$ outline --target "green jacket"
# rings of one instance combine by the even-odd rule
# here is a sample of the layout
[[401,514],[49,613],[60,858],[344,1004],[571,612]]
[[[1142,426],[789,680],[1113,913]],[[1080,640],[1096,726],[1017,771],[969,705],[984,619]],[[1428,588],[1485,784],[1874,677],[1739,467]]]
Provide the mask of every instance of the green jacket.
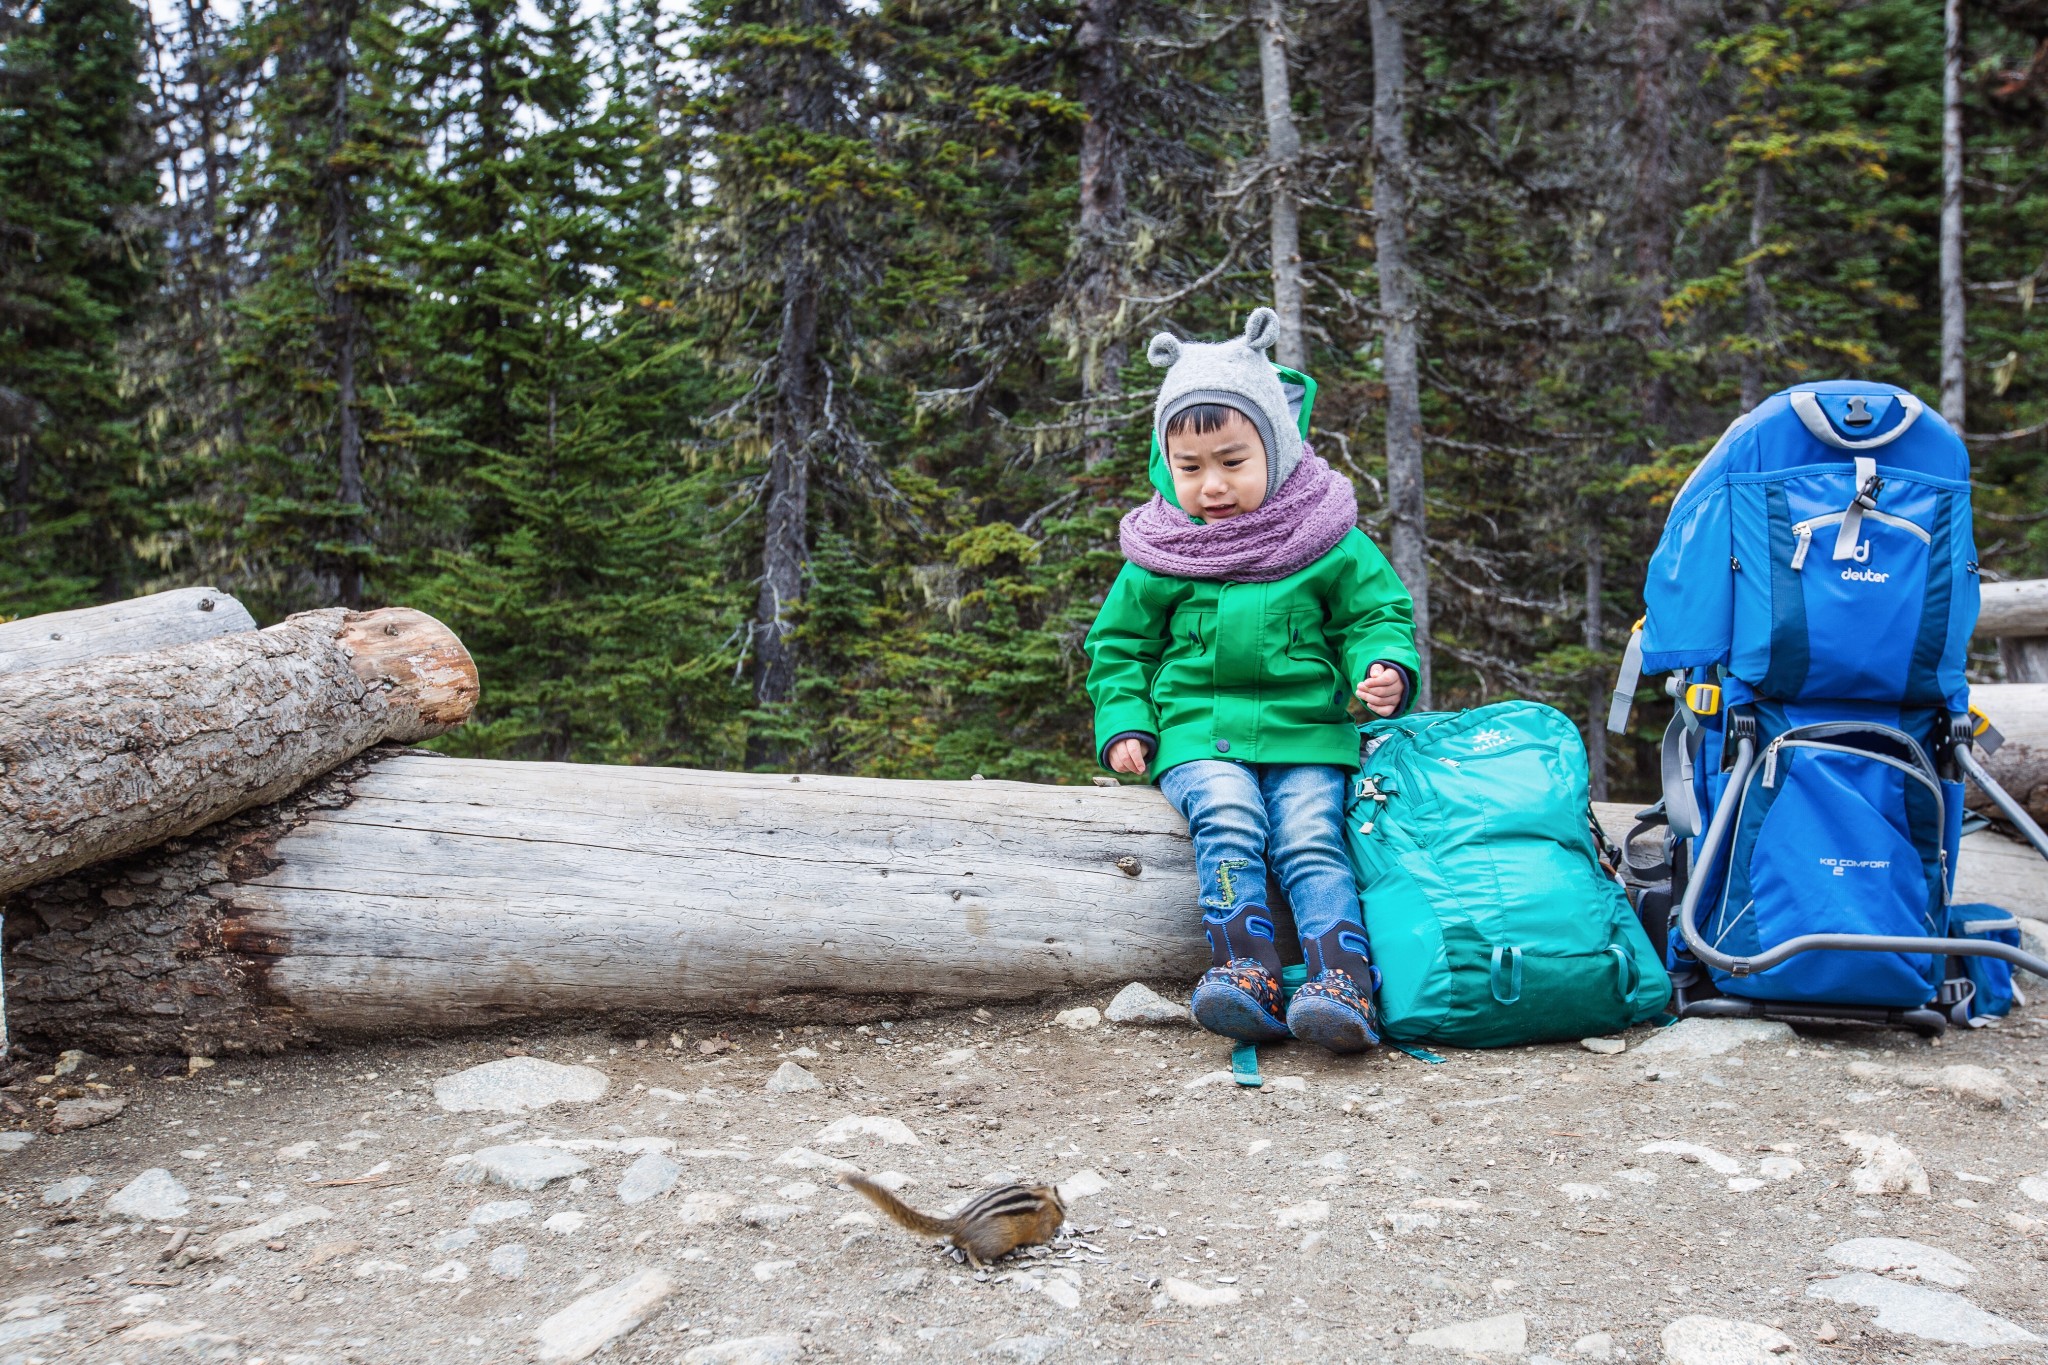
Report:
[[1113,585],[1085,642],[1091,663],[1087,689],[1095,709],[1095,751],[1105,767],[1108,741],[1133,733],[1156,740],[1146,776],[1152,781],[1177,764],[1208,757],[1255,763],[1312,763],[1359,769],[1359,737],[1346,706],[1372,663],[1385,662],[1405,668],[1410,685],[1403,709],[1412,701],[1418,661],[1413,639],[1412,600],[1380,550],[1356,528],[1321,558],[1284,579],[1269,583],[1236,583],[1169,577],[1127,562]]

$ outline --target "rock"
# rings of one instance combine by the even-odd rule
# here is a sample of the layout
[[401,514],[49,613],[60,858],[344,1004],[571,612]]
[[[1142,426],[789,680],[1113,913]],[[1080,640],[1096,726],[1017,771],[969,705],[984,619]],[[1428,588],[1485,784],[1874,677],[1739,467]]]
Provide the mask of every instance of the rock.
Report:
[[1796,1036],[1788,1024],[1772,1020],[1696,1018],[1683,1019],[1653,1035],[1634,1048],[1637,1056],[1663,1056],[1701,1059],[1721,1055],[1751,1043],[1790,1044],[1796,1041]]
[[779,1227],[812,1211],[808,1206],[779,1203],[762,1203],[741,1208],[737,1215],[740,1222],[747,1226],[766,1229]]
[[1613,1358],[1615,1353],[1615,1341],[1610,1333],[1599,1331],[1580,1337],[1572,1343],[1571,1352],[1576,1357],[1604,1362]]
[[1328,1221],[1331,1207],[1326,1200],[1309,1200],[1297,1205],[1275,1209],[1273,1213],[1276,1227],[1282,1230],[1296,1230],[1322,1225]]
[[1846,1131],[1839,1134],[1840,1140],[1860,1152],[1860,1158],[1850,1177],[1851,1188],[1858,1194],[1929,1194],[1930,1188],[1928,1176],[1916,1157],[1889,1133],[1879,1136],[1862,1132]]
[[1758,1168],[1761,1174],[1771,1180],[1782,1182],[1790,1179],[1804,1172],[1805,1168],[1802,1162],[1793,1157],[1777,1155],[1762,1158],[1758,1163]]
[[1731,1192],[1742,1193],[1748,1193],[1764,1187],[1767,1182],[1763,1178],[1755,1177],[1732,1177],[1727,1182],[1727,1187]]
[[209,1249],[209,1255],[220,1256],[246,1246],[277,1239],[290,1230],[328,1219],[331,1215],[325,1207],[309,1205],[282,1213],[256,1224],[228,1231],[215,1238]]
[[2048,1231],[2048,1221],[2009,1210],[2003,1217],[2003,1224],[2024,1236],[2031,1236]]
[[1044,1334],[1028,1334],[997,1339],[978,1354],[1017,1361],[1019,1365],[1039,1365],[1062,1345],[1060,1338]]
[[648,1152],[636,1159],[627,1169],[618,1188],[617,1197],[622,1204],[635,1205],[666,1193],[678,1181],[682,1169],[677,1163],[660,1153]]
[[1436,1214],[1428,1212],[1388,1211],[1383,1216],[1383,1222],[1397,1235],[1410,1235],[1440,1227],[1440,1220]]
[[564,1065],[529,1056],[516,1056],[487,1063],[438,1079],[434,1085],[435,1100],[444,1111],[455,1112],[493,1112],[520,1115],[556,1104],[592,1103],[604,1095],[610,1082],[603,1073],[591,1067]]
[[2030,1200],[2042,1203],[2048,1203],[2048,1172],[2022,1178],[2018,1183],[2019,1192]]
[[1121,1025],[1185,1025],[1191,1022],[1187,1008],[1163,997],[1141,983],[1133,982],[1122,988],[1112,1000],[1104,1012],[1104,1018],[1109,1022]]
[[[777,1198],[790,1203],[799,1203],[820,1193],[820,1187],[807,1181],[793,1181],[776,1188]],[[915,1182],[908,1176],[900,1172],[889,1171],[878,1173],[872,1177],[875,1183],[895,1193],[900,1193]]]
[[1875,1325],[1882,1330],[1947,1344],[1975,1347],[1988,1347],[2040,1341],[2040,1337],[2003,1318],[1976,1307],[1960,1295],[1906,1283],[1859,1271],[1836,1279],[1817,1282],[1808,1287],[1807,1296],[1876,1310]]
[[518,1243],[503,1244],[492,1250],[487,1259],[487,1267],[492,1275],[501,1279],[512,1280],[522,1278],[528,1265],[529,1254],[526,1246]]
[[798,1147],[784,1152],[773,1161],[775,1165],[806,1169],[814,1169],[840,1174],[858,1171],[860,1167],[857,1163],[818,1153],[806,1148]]
[[106,1209],[111,1214],[141,1222],[159,1222],[172,1221],[184,1216],[191,1197],[189,1191],[166,1170],[150,1167],[108,1199]]
[[317,1140],[305,1140],[276,1149],[274,1159],[281,1162],[295,1162],[308,1160],[320,1145]]
[[88,1054],[82,1050],[71,1049],[60,1052],[51,1074],[59,1078],[69,1076],[78,1070],[88,1058]]
[[1083,1006],[1061,1011],[1055,1017],[1054,1022],[1072,1030],[1080,1031],[1098,1027],[1102,1021],[1102,1013],[1092,1006]]
[[673,1281],[656,1269],[643,1269],[606,1288],[586,1294],[542,1322],[534,1331],[540,1361],[568,1362],[584,1360],[613,1341],[633,1331],[675,1291]]
[[549,1232],[558,1235],[572,1235],[580,1230],[588,1220],[588,1215],[582,1212],[573,1210],[566,1210],[552,1215],[544,1221],[543,1228]]
[[[1694,1143],[1674,1141],[1656,1141],[1636,1148],[1638,1154],[1668,1154],[1700,1163],[1725,1176],[1738,1174],[1741,1170],[1740,1163],[1720,1152]],[[1704,1022],[1756,1022],[1752,1021],[1699,1021]]]
[[1233,1072],[1226,1070],[1215,1070],[1197,1076],[1183,1083],[1183,1089],[1192,1090],[1213,1086],[1234,1084],[1236,1078]]
[[832,1123],[814,1139],[818,1144],[829,1145],[849,1143],[861,1138],[871,1138],[886,1144],[915,1146],[922,1145],[920,1139],[901,1120],[885,1116],[859,1116],[849,1115]]
[[686,1226],[705,1226],[720,1222],[739,1203],[735,1196],[723,1192],[696,1191],[684,1195],[679,1204],[675,1221]]
[[920,1266],[885,1278],[880,1285],[881,1292],[896,1295],[912,1294],[923,1288],[929,1278],[929,1272]]
[[87,1175],[79,1175],[60,1180],[44,1188],[41,1194],[41,1201],[46,1206],[63,1206],[75,1201],[98,1183],[94,1177]]
[[802,1355],[802,1340],[794,1334],[773,1334],[747,1338],[730,1339],[692,1348],[682,1355],[683,1365],[790,1365]]
[[467,1227],[441,1233],[432,1239],[430,1246],[437,1253],[447,1255],[464,1249],[477,1243],[482,1235],[475,1227]]
[[10,1154],[18,1152],[35,1139],[36,1134],[25,1131],[0,1132],[0,1154]]
[[[2048,958],[2048,923],[2036,918],[2017,916],[2021,932],[2021,947],[2028,953],[2038,957]],[[2022,971],[2026,969],[2015,967],[2015,971]]]
[[758,1262],[752,1266],[751,1271],[756,1280],[765,1283],[772,1280],[784,1272],[797,1267],[797,1261],[784,1259]]
[[[67,1313],[57,1312],[30,1316],[7,1321],[0,1321],[0,1347],[10,1346],[20,1342],[62,1331],[66,1323]],[[20,1360],[22,1356],[10,1356],[9,1360]]]
[[554,1181],[579,1174],[589,1168],[587,1162],[564,1151],[531,1145],[508,1145],[486,1148],[474,1153],[470,1160],[458,1168],[454,1177],[458,1183],[497,1183],[523,1192],[538,1192]]
[[422,1273],[420,1279],[426,1283],[449,1284],[461,1283],[469,1277],[470,1271],[467,1265],[461,1261],[449,1260]]
[[1241,1301],[1242,1295],[1236,1285],[1220,1285],[1208,1286],[1176,1277],[1166,1277],[1163,1287],[1166,1298],[1175,1303],[1194,1308],[1209,1308],[1235,1305]]
[[1616,1055],[1625,1051],[1626,1044],[1624,1039],[1617,1037],[1589,1037],[1581,1039],[1580,1045],[1587,1051],[1601,1055]]
[[1666,1365],[1803,1365],[1792,1340],[1779,1330],[1760,1324],[1693,1314],[1673,1321],[1661,1333]]
[[469,1224],[476,1226],[486,1226],[497,1223],[531,1216],[534,1204],[526,1200],[501,1200],[487,1202],[472,1210],[467,1220]]
[[1952,1288],[1965,1288],[1977,1272],[1973,1266],[1947,1251],[1899,1238],[1859,1238],[1829,1247],[1825,1254],[1838,1264],[1908,1280],[1923,1280]]
[[1270,1078],[1266,1083],[1266,1087],[1276,1091],[1306,1092],[1307,1084],[1306,1078],[1296,1075],[1283,1075]]
[[1085,1168],[1073,1173],[1058,1183],[1057,1188],[1063,1201],[1070,1204],[1078,1200],[1085,1199],[1101,1193],[1109,1188],[1109,1182],[1093,1168]]
[[1986,1109],[2011,1108],[2019,1102],[2019,1091],[2012,1083],[1994,1071],[1975,1065],[1952,1065],[1936,1069],[1887,1066],[1866,1061],[1851,1062],[1847,1069],[1850,1076],[1861,1081],[1876,1083],[1892,1082],[1906,1087],[1939,1089]]
[[1410,1208],[1434,1212],[1446,1212],[1467,1215],[1482,1212],[1482,1205],[1473,1199],[1425,1196],[1410,1200]]
[[1454,1350],[1470,1354],[1523,1354],[1527,1344],[1527,1324],[1525,1315],[1518,1312],[1453,1324],[1412,1334],[1407,1339],[1408,1344]]
[[770,1094],[793,1093],[823,1089],[822,1083],[810,1072],[793,1061],[784,1061],[768,1079],[765,1088]]
[[1576,1182],[1565,1182],[1558,1187],[1560,1192],[1570,1201],[1577,1202],[1604,1200],[1611,1198],[1611,1194],[1605,1187],[1595,1184]]
[[117,1117],[127,1106],[126,1098],[110,1096],[73,1098],[56,1102],[47,1130],[54,1134],[96,1126]]

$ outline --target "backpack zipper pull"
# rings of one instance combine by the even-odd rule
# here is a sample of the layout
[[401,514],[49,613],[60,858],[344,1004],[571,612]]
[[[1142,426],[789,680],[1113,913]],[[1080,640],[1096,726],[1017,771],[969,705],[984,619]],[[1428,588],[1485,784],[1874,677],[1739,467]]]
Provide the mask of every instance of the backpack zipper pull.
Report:
[[1771,788],[1775,785],[1776,769],[1779,750],[1783,740],[1782,736],[1773,740],[1767,748],[1764,758],[1763,773],[1761,785],[1765,788]]
[[1800,523],[1793,528],[1798,538],[1796,547],[1790,561],[1790,567],[1795,571],[1802,570],[1812,541],[1813,529],[1809,523]]

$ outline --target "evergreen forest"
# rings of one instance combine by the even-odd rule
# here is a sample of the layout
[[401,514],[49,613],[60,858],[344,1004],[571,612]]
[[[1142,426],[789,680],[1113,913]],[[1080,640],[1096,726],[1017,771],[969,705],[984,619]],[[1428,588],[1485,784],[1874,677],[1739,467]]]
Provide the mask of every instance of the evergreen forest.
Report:
[[2040,0],[805,0],[801,0],[102,0],[0,0],[0,620],[203,582],[235,594],[266,624],[309,607],[410,604],[449,623],[478,658],[483,706],[443,747],[487,757],[1084,782],[1094,768],[1081,639],[1118,568],[1117,519],[1145,496],[1154,332],[1221,340],[1262,303],[1281,309],[1280,355],[1320,381],[1312,444],[1359,488],[1362,522],[1417,594],[1432,705],[1540,697],[1586,723],[1600,795],[1650,791],[1655,708],[1616,746],[1597,728],[1666,507],[1688,471],[1732,418],[1788,382],[1857,376],[1910,386],[1969,433],[1985,575],[2037,578],[2048,563],[2048,179],[2048,4]]

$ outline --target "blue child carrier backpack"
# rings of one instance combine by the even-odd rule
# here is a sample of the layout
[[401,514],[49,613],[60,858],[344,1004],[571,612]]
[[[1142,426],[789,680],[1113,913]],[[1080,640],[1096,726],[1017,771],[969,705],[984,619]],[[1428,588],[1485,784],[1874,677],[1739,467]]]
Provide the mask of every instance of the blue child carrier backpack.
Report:
[[1965,661],[1979,606],[1967,452],[1953,429],[1912,394],[1887,384],[1837,381],[1799,385],[1770,397],[1730,427],[1681,489],[1647,573],[1645,617],[1630,642],[1609,728],[1624,729],[1639,671],[1670,672],[1677,713],[1664,739],[1665,796],[1638,830],[1667,825],[1664,862],[1630,869],[1635,902],[1653,936],[1666,942],[1677,1014],[1854,1018],[1936,1032],[2003,1004],[2011,963],[2048,968],[1987,927],[1987,907],[1950,905],[1961,835],[1965,775],[1977,781],[2047,857],[2048,839],[1976,762]]

